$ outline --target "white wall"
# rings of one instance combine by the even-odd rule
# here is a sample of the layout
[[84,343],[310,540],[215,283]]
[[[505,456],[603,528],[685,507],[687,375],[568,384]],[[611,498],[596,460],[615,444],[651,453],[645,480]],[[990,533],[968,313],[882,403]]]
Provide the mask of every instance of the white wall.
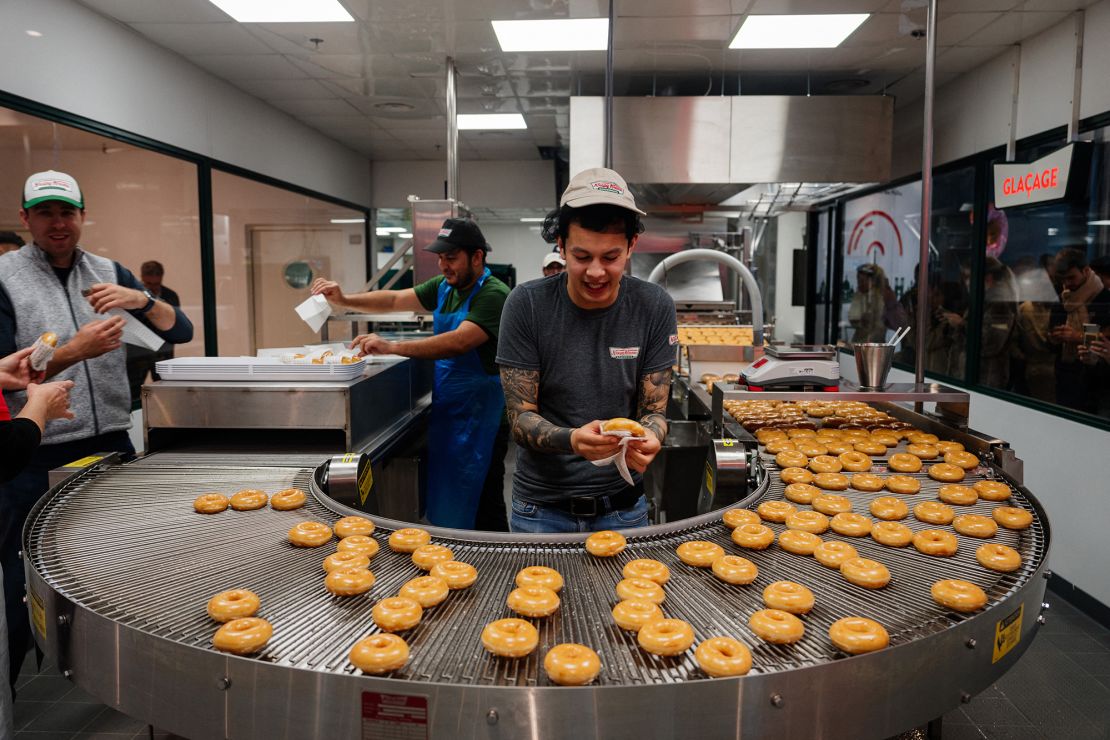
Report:
[[517,271],[517,284],[542,277],[541,261],[544,254],[551,251],[551,246],[542,240],[536,224],[521,223],[479,222],[480,228],[493,249],[488,258],[490,262],[514,264]]
[[[1044,506],[1052,532],[1049,559],[1050,569],[1105,604],[1110,604],[1110,542],[1104,533],[1110,518],[1110,433],[978,393],[971,392],[969,425],[975,430],[1005,439],[1024,463],[1024,484]],[[841,371],[846,378],[857,379],[852,356],[841,354]],[[892,369],[891,381],[913,382],[913,374]]]
[[775,338],[794,343],[796,334],[804,339],[805,306],[791,306],[793,286],[793,269],[794,251],[803,248],[807,214],[803,213],[785,213],[777,218],[777,253],[775,281]]
[[[370,200],[370,164],[367,158],[339,144],[131,31],[75,2],[64,0],[3,0],[0,42],[6,62],[0,65],[0,89],[162,142],[363,205]],[[43,37],[35,39],[23,33],[27,29],[41,30]]]
[[[1014,48],[939,88],[936,93],[934,113],[934,160],[937,165],[1007,143],[1010,133],[1014,67],[1020,54]],[[1074,17],[1069,16],[1066,20],[1021,43],[1016,136],[1020,138],[1067,124],[1071,116],[1076,38]],[[1110,0],[1105,0],[1085,10],[1080,118],[1110,111],[1110,45],[1105,44],[1110,35]],[[920,171],[923,101],[919,99],[896,108],[892,176],[897,177]]]
[[[461,161],[459,167],[459,200],[470,208],[555,208],[559,194],[555,193],[554,162],[542,160],[520,161]],[[376,208],[395,208],[408,206],[407,195],[416,195],[423,199],[442,199],[444,195],[444,182],[446,178],[446,163],[429,161],[390,161],[374,163],[372,182],[373,196],[371,205]]]

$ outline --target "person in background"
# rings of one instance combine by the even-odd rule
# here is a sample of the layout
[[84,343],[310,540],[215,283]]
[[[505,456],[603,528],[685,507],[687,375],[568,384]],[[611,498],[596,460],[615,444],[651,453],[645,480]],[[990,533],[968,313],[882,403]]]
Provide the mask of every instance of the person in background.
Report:
[[1093,323],[1092,317],[1110,309],[1110,293],[1088,264],[1085,248],[1070,247],[1061,250],[1055,258],[1055,273],[1062,287],[1061,303],[1052,309],[1049,339],[1059,348],[1056,364],[1056,391],[1057,403],[1074,409],[1092,412],[1094,401],[1090,387],[1088,366],[1079,361],[1078,350],[1084,339],[1084,324]]
[[19,235],[11,231],[0,231],[0,255],[10,252],[15,251],[24,246],[25,242]]
[[542,271],[544,277],[548,277],[562,273],[566,265],[565,261],[558,252],[550,252],[545,254],[542,260]]
[[990,387],[1004,389],[1010,386],[1011,365],[1014,355],[1014,339],[1017,311],[1017,284],[1011,270],[998,259],[987,255],[984,266],[984,289],[980,355],[980,383]]
[[1091,385],[1093,400],[1093,412],[1104,418],[1110,418],[1110,311],[1105,311],[1097,318],[1100,325],[1099,333],[1093,337],[1085,337],[1085,341],[1079,345],[1077,353],[1079,360],[1087,366]]
[[898,330],[908,321],[903,308],[889,284],[885,273],[878,264],[866,263],[857,268],[857,288],[849,308],[849,322],[855,330],[851,341],[859,343],[885,342],[887,329]]
[[508,426],[504,412],[504,399],[495,361],[501,317],[509,287],[492,275],[485,262],[489,246],[476,222],[454,218],[445,220],[436,240],[424,249],[437,255],[441,274],[406,290],[379,290],[345,296],[337,282],[318,277],[311,286],[312,294],[323,294],[332,305],[364,312],[399,311],[434,311],[434,337],[394,342],[373,334],[357,336],[351,346],[364,354],[396,354],[413,358],[435,360],[435,377],[428,433],[428,473],[426,517],[435,526],[508,532],[504,500],[504,461],[508,446]]
[[1018,307],[1016,341],[1019,371],[1012,379],[1014,388],[1018,393],[1055,404],[1056,396],[1055,367],[1057,348],[1049,339],[1051,313],[1054,306],[1059,304],[1059,298],[1051,279],[1042,265],[1031,259],[1015,266],[1017,280],[1021,302]]
[[[132,422],[124,353],[121,348],[125,312],[135,319],[143,318],[162,339],[177,344],[192,339],[193,326],[179,310],[152,296],[131,272],[115,261],[95,255],[79,246],[85,215],[85,201],[77,180],[64,172],[49,171],[32,174],[25,182],[20,217],[33,242],[0,257],[0,357],[32,345],[43,333],[52,332],[58,336],[58,345],[44,375],[73,382],[71,397],[76,418],[55,419],[47,424],[40,444],[24,470],[0,488],[0,563],[3,567],[9,636],[10,682],[14,683],[32,641],[27,611],[22,602],[25,575],[19,557],[22,524],[34,503],[49,489],[48,472],[68,462],[102,451],[135,452],[127,432]],[[18,415],[30,399],[25,391],[5,391],[5,403]]]
[[[133,407],[138,407],[142,386],[149,372],[152,380],[156,381],[160,379],[156,369],[156,363],[174,357],[174,346],[167,342],[163,347],[157,350],[151,350],[145,347],[127,344],[125,348],[128,379]],[[164,267],[159,261],[145,261],[140,267],[140,280],[148,292],[157,299],[161,300],[176,308],[182,306],[177,292],[163,285]]]

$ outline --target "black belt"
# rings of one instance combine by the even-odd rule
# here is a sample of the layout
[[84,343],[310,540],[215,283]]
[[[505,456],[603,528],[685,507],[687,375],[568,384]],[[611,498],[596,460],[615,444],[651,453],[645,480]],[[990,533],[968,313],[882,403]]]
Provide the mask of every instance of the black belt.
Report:
[[558,501],[536,503],[540,506],[559,509],[574,516],[585,517],[595,517],[615,511],[632,508],[643,494],[643,488],[642,484],[627,488],[617,494],[598,496],[574,496]]

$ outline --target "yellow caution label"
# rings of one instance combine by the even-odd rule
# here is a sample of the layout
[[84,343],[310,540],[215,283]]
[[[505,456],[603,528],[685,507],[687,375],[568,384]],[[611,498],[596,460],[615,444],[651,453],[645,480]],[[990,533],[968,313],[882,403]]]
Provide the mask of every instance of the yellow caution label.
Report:
[[1020,641],[1024,604],[1020,608],[997,623],[994,641],[992,663],[996,663],[1012,650]]
[[359,492],[359,497],[360,505],[364,505],[372,488],[373,484],[372,465],[368,460],[357,480],[357,485]]
[[44,640],[47,638],[46,629],[46,615],[44,605],[37,595],[32,591],[30,596],[32,619],[32,623],[38,633]]
[[62,467],[87,467],[103,459],[103,456],[92,455],[73,461]]
[[358,453],[347,453],[342,456],[341,461],[343,463],[350,463],[355,461],[358,457]]
[[722,447],[732,447],[736,445],[736,440],[730,439],[726,439],[722,440]]
[[714,485],[713,470],[708,461],[707,460],[705,467],[705,487],[711,495],[714,494]]

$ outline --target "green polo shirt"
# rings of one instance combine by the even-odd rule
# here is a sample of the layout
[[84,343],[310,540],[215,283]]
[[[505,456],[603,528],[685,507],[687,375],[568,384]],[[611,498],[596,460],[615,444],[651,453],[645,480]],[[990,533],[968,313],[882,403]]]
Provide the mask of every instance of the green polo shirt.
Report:
[[[477,348],[477,352],[484,369],[491,375],[499,373],[496,361],[498,336],[502,311],[510,290],[507,285],[491,275],[484,283],[471,302],[465,320],[475,323],[485,331],[490,339]],[[433,311],[437,308],[438,289],[445,277],[440,275],[414,286],[414,291],[424,310]],[[445,301],[444,313],[452,313],[459,309],[473,291],[473,287],[461,293],[454,289],[450,289]]]

